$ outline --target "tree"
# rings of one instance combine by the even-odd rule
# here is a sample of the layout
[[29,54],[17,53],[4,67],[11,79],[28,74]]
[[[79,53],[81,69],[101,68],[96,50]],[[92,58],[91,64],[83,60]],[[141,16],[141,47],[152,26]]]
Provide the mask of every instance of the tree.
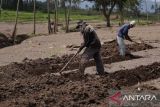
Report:
[[130,10],[130,14],[132,11],[137,17],[139,22],[140,10],[140,8],[139,8],[141,1],[142,0],[120,0],[122,1],[117,0],[117,6],[119,10],[121,23],[119,24],[123,24],[124,22],[124,12],[126,7],[128,12],[128,8]]
[[54,23],[54,32],[55,34],[58,30],[58,1],[56,0],[55,1],[54,5],[55,3],[55,15],[54,20],[55,18]]
[[26,8],[28,8],[29,0],[26,0]]
[[116,3],[119,10],[120,16],[120,23],[121,25],[124,24],[124,13],[123,13],[125,5],[127,1],[128,0],[120,0],[122,1],[117,1],[117,3]]
[[19,9],[20,11],[24,9],[23,4],[23,0],[20,0],[19,2],[20,6],[19,4]]
[[69,31],[69,28],[70,18],[71,4],[72,4],[71,0],[67,1],[69,2],[69,5],[67,10],[66,1],[65,4],[65,20],[66,24],[65,29],[66,27],[66,33],[70,32]]
[[81,0],[72,0],[72,5],[73,3],[72,8],[77,9],[79,9],[79,7]]
[[47,4],[48,16],[48,32],[49,34],[53,33],[53,31],[51,27],[50,12],[50,0],[47,0]]
[[[124,22],[124,12],[126,7],[131,10],[131,6],[133,8],[133,7],[135,8],[136,6],[136,11],[140,10],[139,9],[138,7],[139,1],[142,1],[140,0],[86,0],[89,1],[95,1],[95,6],[97,10],[101,10],[103,14],[105,17],[107,24],[108,28],[110,25],[110,16],[112,13],[115,6],[117,7],[118,11],[119,15],[120,13],[120,17],[121,23],[119,24],[123,24]],[[129,4],[130,6],[128,6]]]
[[[74,8],[74,9],[78,8],[78,6],[80,2],[80,0],[62,0],[60,1],[61,7],[62,9],[63,7],[65,14],[65,29],[67,34],[69,31],[70,19],[71,13],[71,9]],[[75,4],[74,5],[74,6],[71,5]]]
[[154,9],[155,11],[155,5],[152,5],[151,8],[152,11]]
[[20,0],[18,0],[17,3],[16,18],[15,21],[14,29],[12,35],[13,42],[15,45],[15,41],[16,35],[17,25],[19,13],[19,6]]
[[1,0],[0,1],[0,17],[1,19],[2,11],[2,5],[3,1]]
[[149,17],[148,9],[147,2],[147,1],[145,0],[146,13],[146,19],[148,23]]
[[139,21],[140,16],[141,4],[142,0],[127,0],[127,4],[126,5],[129,9],[129,13],[131,13],[135,16],[137,17],[138,22],[139,24],[140,19]]
[[33,15],[33,24],[34,22],[33,34],[37,33],[36,32],[36,0],[34,0],[34,4]]
[[[18,0],[3,0],[4,2],[4,9],[7,9],[16,10],[17,6],[17,4]],[[19,0],[19,10],[23,10],[23,0]]]
[[154,5],[155,9],[155,15],[157,12],[157,1],[155,0],[155,7]]
[[99,7],[103,14],[105,18],[107,23],[107,27],[110,27],[111,26],[110,21],[110,17],[113,10],[117,2],[117,0],[87,0],[90,1],[95,1],[96,5]]

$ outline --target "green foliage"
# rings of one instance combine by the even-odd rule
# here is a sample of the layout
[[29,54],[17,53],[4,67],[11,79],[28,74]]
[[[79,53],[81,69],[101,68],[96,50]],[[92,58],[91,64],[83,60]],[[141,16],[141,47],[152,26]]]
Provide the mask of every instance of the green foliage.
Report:
[[[82,10],[74,10],[70,13],[72,13],[70,20],[75,21],[82,19],[83,20],[103,20],[103,16],[99,14],[99,13],[95,11],[91,12]],[[3,10],[2,13],[2,17],[0,18],[0,22],[5,22],[3,21],[10,22],[8,21],[12,22],[15,21],[15,11]],[[19,22],[24,22],[33,21],[33,13],[31,12],[26,12],[23,11],[19,12]],[[38,11],[36,14],[36,17],[37,21],[41,22],[43,21],[47,22],[47,17],[48,17],[47,13],[42,12]],[[59,16],[58,14],[59,20],[59,22],[64,21],[64,10],[62,9],[60,10],[59,11]],[[54,13],[52,11],[51,16],[51,20],[54,16]]]

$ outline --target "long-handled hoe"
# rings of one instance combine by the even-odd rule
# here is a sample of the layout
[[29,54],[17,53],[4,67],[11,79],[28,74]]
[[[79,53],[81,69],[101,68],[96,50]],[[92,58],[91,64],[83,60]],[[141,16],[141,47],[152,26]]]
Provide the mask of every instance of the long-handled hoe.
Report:
[[62,73],[64,70],[70,63],[79,53],[78,50],[77,52],[65,65],[58,73],[51,73],[54,75],[60,75],[58,76],[62,75]]

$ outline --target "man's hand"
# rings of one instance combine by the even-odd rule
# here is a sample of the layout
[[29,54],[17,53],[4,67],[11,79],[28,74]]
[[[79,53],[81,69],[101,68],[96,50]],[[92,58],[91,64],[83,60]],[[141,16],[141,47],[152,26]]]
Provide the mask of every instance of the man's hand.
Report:
[[85,46],[84,47],[84,43],[82,43],[77,53],[80,53]]
[[80,47],[77,53],[80,53],[82,49]]
[[127,40],[131,42],[133,42],[133,41],[128,35],[124,38]]

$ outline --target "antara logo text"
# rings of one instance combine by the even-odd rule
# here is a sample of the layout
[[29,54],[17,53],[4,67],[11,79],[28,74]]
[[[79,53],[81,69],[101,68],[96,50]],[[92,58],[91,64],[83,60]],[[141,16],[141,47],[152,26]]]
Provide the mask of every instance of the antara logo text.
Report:
[[126,94],[122,95],[121,92],[117,92],[108,98],[110,99],[110,100],[118,105],[122,105],[124,103],[122,102],[133,101],[144,101],[142,102],[147,101],[157,101],[157,97],[154,95],[148,95],[150,94],[146,95],[138,95],[140,94],[127,95],[129,94],[125,95]]

